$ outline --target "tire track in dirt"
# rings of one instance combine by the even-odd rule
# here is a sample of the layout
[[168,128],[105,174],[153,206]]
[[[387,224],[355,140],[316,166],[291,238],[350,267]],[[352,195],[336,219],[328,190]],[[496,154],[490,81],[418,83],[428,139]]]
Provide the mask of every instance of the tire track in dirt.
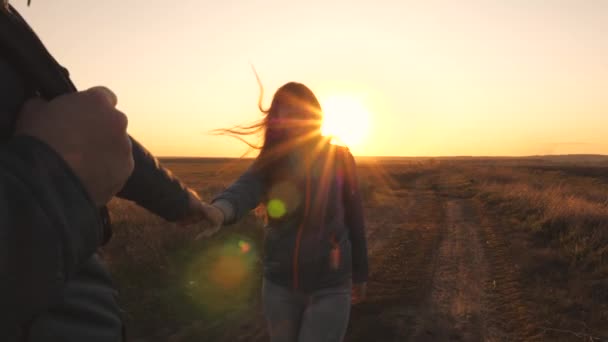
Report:
[[[510,254],[508,237],[495,217],[490,217],[471,191],[461,179],[451,174],[444,179],[440,172],[439,177],[424,178],[424,188],[417,182],[411,199],[417,203],[404,219],[415,224],[402,226],[401,233],[395,231],[395,238],[402,239],[389,246],[395,249],[394,254],[408,259],[424,250],[425,261],[414,261],[408,266],[419,268],[415,271],[405,270],[417,284],[401,287],[401,291],[418,296],[417,300],[406,293],[393,297],[397,304],[388,305],[385,310],[389,312],[400,303],[402,308],[409,308],[411,317],[413,309],[416,320],[393,318],[393,325],[387,324],[384,329],[401,323],[403,328],[390,330],[384,334],[368,334],[362,341],[526,341],[540,340],[542,336],[529,310],[530,305],[524,301],[520,283],[521,278]],[[434,240],[418,240],[416,234],[424,231],[430,221],[434,224],[433,232]],[[378,315],[375,319],[382,323],[383,317],[392,317],[380,307],[376,307]],[[380,271],[377,275],[379,280],[390,279]],[[434,213],[434,220],[429,220],[428,213]],[[389,256],[384,255],[384,261],[389,262]],[[419,252],[405,252],[410,248]],[[396,300],[410,298],[402,303]]]
[[[530,305],[524,301],[522,289],[520,283],[521,275],[514,263],[507,236],[504,229],[497,220],[485,214],[481,219],[480,231],[489,266],[489,272],[486,284],[487,291],[486,300],[487,306],[486,310],[493,314],[487,322],[487,335],[489,341],[540,341],[544,339],[529,309]],[[482,210],[482,203],[476,202],[477,207]]]
[[479,341],[484,340],[484,329],[485,316],[483,308],[484,288],[486,281],[487,267],[481,242],[478,234],[479,218],[473,207],[471,200],[458,199],[445,202],[446,221],[442,229],[442,239],[439,247],[431,291],[428,301],[418,322],[416,331],[410,340],[417,341]]
[[413,210],[416,199],[414,195],[408,194],[407,196],[395,197],[395,200],[389,205],[371,209],[367,209],[366,235],[368,246],[368,252],[369,258],[373,258],[377,254],[381,253],[390,242],[386,237],[389,233],[399,229],[408,218]]
[[436,193],[430,190],[432,185],[436,180],[436,174],[429,174],[403,185],[409,189],[405,197],[401,191],[394,197],[393,210],[386,212],[370,212],[370,215],[391,216],[386,219],[394,224],[383,226],[376,226],[370,235],[370,279],[368,285],[368,301],[353,308],[346,341],[404,341],[410,336],[415,325],[418,308],[428,292],[428,285],[432,276],[433,261],[439,240],[439,229],[442,218],[442,210],[440,201]]

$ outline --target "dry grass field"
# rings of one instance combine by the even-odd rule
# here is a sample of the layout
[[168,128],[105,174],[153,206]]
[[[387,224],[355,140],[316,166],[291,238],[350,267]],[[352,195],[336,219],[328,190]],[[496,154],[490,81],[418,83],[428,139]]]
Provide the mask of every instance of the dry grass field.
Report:
[[[608,339],[608,162],[601,158],[488,159],[463,158],[439,159],[359,159],[360,182],[365,204],[371,273],[368,301],[354,307],[346,341],[596,341]],[[115,278],[128,325],[128,333],[136,341],[268,341],[260,309],[261,245],[264,234],[263,222],[253,213],[242,222],[224,229],[210,239],[194,239],[201,227],[182,228],[168,223],[127,202],[117,200],[110,205],[115,228],[113,240],[101,251]],[[233,181],[249,164],[249,160],[195,159],[167,159],[162,162],[207,200]]]

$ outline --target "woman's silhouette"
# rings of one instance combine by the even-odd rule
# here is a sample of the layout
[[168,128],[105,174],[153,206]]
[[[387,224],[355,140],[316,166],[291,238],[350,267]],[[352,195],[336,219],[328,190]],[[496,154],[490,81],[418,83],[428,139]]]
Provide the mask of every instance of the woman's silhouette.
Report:
[[362,204],[359,192],[354,158],[347,148],[331,144],[330,139],[321,135],[322,110],[318,100],[310,89],[300,83],[290,82],[279,88],[274,95],[270,108],[265,111],[260,107],[265,114],[262,121],[243,130],[224,130],[228,134],[238,135],[264,131],[264,140],[259,155],[249,169],[233,184],[215,198],[211,206],[224,215],[210,215],[224,218],[222,224],[234,223],[260,204],[265,205],[267,216],[267,233],[265,238],[263,300],[264,311],[272,341],[342,341],[348,324],[351,304],[364,300],[368,272],[367,251]]

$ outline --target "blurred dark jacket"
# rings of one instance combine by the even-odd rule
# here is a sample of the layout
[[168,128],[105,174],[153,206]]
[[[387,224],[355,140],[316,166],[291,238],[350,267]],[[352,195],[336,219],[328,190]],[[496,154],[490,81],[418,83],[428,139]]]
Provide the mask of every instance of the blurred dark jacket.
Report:
[[[269,218],[264,245],[264,276],[278,285],[308,292],[343,284],[351,279],[355,283],[366,282],[368,275],[368,259],[362,201],[359,190],[354,158],[347,148],[333,145],[327,142],[321,142],[322,148],[315,151],[306,150],[289,154],[287,169],[282,179],[267,179],[254,164],[234,183],[214,199],[213,203],[224,211],[227,225],[236,222],[261,203],[266,205]],[[303,154],[315,153],[310,164],[305,165]]]
[[[103,222],[98,210],[77,178],[59,155],[43,142],[31,137],[13,137],[14,121],[25,101],[36,94],[37,90],[6,56],[4,51],[0,51],[0,341],[61,341],[114,342],[122,340],[123,323],[111,278],[95,253],[104,241],[107,222]],[[155,158],[135,141],[139,148],[134,172],[119,195],[140,205],[168,220],[175,221],[186,215],[188,196],[186,187],[159,164]],[[0,15],[13,15],[1,11]]]

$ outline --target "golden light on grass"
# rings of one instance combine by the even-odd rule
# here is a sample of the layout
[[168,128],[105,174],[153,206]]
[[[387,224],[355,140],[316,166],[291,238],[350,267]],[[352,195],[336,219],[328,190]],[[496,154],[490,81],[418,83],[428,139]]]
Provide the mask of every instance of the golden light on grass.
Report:
[[370,122],[370,114],[361,101],[355,97],[346,95],[334,95],[322,101],[324,116],[322,127],[322,133],[326,136],[332,136],[338,139],[334,142],[344,144],[350,147],[363,144],[368,133]]

